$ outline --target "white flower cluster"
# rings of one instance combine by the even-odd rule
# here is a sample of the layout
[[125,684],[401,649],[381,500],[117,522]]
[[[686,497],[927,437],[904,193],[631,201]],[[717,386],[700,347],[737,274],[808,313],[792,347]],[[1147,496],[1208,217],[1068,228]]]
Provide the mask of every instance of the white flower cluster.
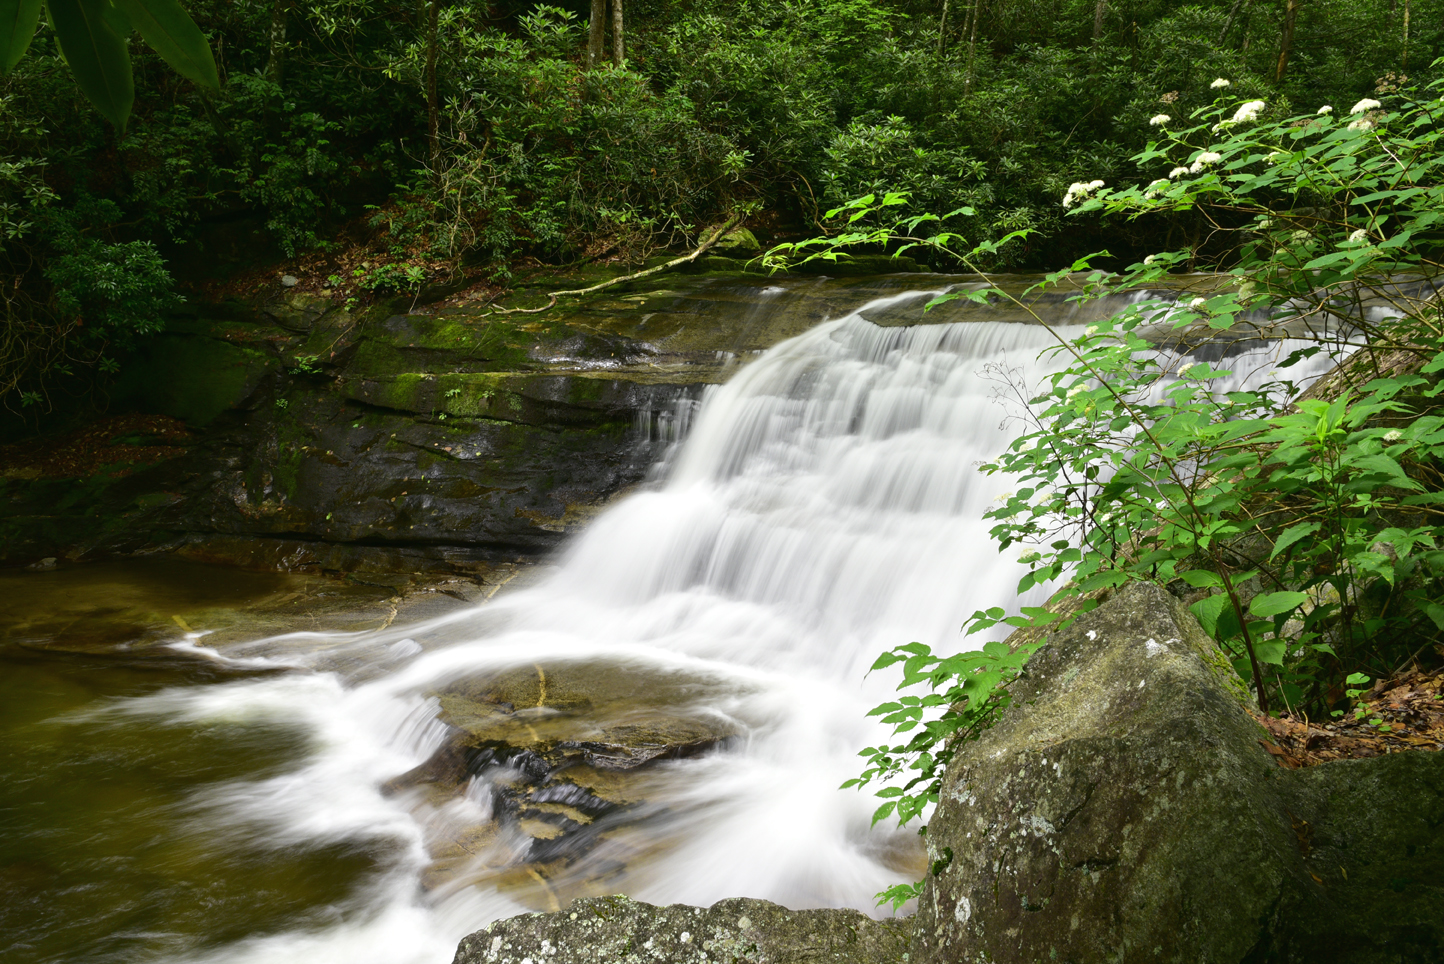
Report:
[[1367,237],[1367,231],[1364,229],[1357,229],[1349,234],[1347,240],[1350,242],[1357,242],[1365,240]]
[[1231,86],[1230,81],[1224,78],[1216,78],[1210,85],[1211,88],[1216,89],[1226,88]]
[[1198,309],[1206,305],[1207,301],[1204,297],[1195,297],[1188,303],[1187,307],[1191,309]]
[[1199,363],[1193,362],[1189,362],[1180,366],[1177,371],[1177,376],[1180,377],[1184,376],[1191,368],[1195,367]]
[[1071,401],[1078,395],[1086,391],[1087,389],[1086,385],[1078,384],[1069,389],[1067,393],[1066,400]]
[[1104,180],[1095,180],[1087,183],[1077,182],[1071,184],[1062,201],[1062,206],[1069,208],[1075,203],[1085,198],[1104,185]]
[[1170,179],[1184,176],[1190,173],[1189,168],[1184,166],[1179,166],[1172,169],[1168,176]]
[[1216,152],[1203,152],[1194,161],[1189,169],[1189,173],[1197,174],[1200,173],[1207,167],[1217,163],[1223,159],[1221,154]]
[[1330,115],[1333,111],[1333,107],[1329,105],[1323,105],[1315,112],[1319,115]]
[[1169,178],[1159,178],[1151,182],[1145,190],[1144,194],[1145,198],[1153,199],[1159,197],[1170,183]]
[[1231,123],[1250,123],[1256,121],[1259,114],[1266,106],[1266,102],[1262,100],[1254,100],[1245,103],[1239,107],[1232,119]]
[[1350,110],[1350,115],[1357,115],[1372,110],[1380,108],[1382,106],[1380,101],[1369,98],[1365,98],[1356,103]]
[[1386,433],[1383,437],[1385,442],[1396,442],[1401,440],[1403,436],[1402,430],[1394,429]]
[[1154,115],[1149,121],[1150,126],[1161,126],[1168,123],[1171,119],[1170,115],[1159,113],[1161,114]]
[[1348,130],[1368,130],[1374,127],[1373,121],[1363,118],[1359,118],[1350,122],[1348,126]]

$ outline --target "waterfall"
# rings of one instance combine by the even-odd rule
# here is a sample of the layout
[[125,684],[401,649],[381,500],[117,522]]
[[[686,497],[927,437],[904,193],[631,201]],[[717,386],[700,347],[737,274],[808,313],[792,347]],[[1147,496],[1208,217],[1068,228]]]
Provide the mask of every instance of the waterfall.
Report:
[[[859,770],[858,750],[887,736],[866,710],[890,696],[893,677],[866,673],[879,652],[915,639],[945,652],[979,644],[958,631],[972,611],[1012,600],[1022,567],[989,540],[983,514],[1007,483],[976,470],[1010,439],[989,366],[1006,366],[1032,385],[1047,374],[1051,335],[1041,326],[990,321],[880,328],[865,318],[917,306],[934,291],[897,293],[775,346],[707,394],[655,483],[615,504],[578,536],[542,583],[433,623],[327,641],[327,663],[293,675],[163,693],[131,701],[124,711],[205,720],[284,720],[308,733],[310,753],[297,769],[249,782],[216,784],[191,800],[187,818],[200,834],[229,837],[254,850],[345,845],[372,855],[375,866],[342,902],[302,913],[279,931],[194,950],[187,959],[208,962],[444,963],[460,937],[492,919],[534,909],[571,887],[619,890],[654,903],[708,904],[728,896],[760,897],[795,907],[851,906],[875,913],[873,893],[921,873],[917,836],[869,822],[876,799],[837,786]],[[426,892],[419,885],[437,845],[490,818],[497,773],[473,777],[464,795],[438,802],[415,792],[383,793],[382,784],[428,759],[445,741],[437,693],[451,681],[519,668],[545,679],[547,669],[633,680],[639,704],[667,694],[669,708],[733,735],[707,753],[648,765],[644,799],[599,831],[569,873],[533,888],[521,869],[536,849],[515,832],[490,838],[460,857],[463,874]],[[557,714],[540,699],[528,719],[542,726]],[[1263,354],[1239,361],[1267,368]]]

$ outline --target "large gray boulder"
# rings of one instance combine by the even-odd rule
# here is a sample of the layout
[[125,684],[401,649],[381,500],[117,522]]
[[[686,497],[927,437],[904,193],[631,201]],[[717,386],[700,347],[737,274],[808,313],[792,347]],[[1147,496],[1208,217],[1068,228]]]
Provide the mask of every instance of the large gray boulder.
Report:
[[926,962],[1106,962],[1437,961],[1444,942],[1444,822],[1439,819],[1444,766],[1437,753],[1329,764],[1303,771],[1282,770],[1260,746],[1265,732],[1245,710],[1246,689],[1180,602],[1156,586],[1132,585],[1055,636],[1013,688],[1014,706],[994,728],[960,749],[950,765],[928,837],[935,868],[916,919],[916,959]]
[[462,939],[453,964],[690,964],[896,964],[908,960],[908,921],[875,921],[854,910],[830,909],[794,911],[766,901],[742,898],[723,900],[708,908],[679,905],[659,907],[621,897],[579,899],[561,913],[526,915],[496,922]]

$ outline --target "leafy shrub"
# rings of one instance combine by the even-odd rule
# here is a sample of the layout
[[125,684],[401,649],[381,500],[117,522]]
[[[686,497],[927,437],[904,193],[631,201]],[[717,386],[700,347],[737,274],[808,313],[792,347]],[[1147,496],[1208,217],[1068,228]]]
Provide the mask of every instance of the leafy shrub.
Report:
[[[1061,367],[1037,392],[1021,385],[1025,430],[985,472],[1014,475],[1019,488],[988,513],[1000,550],[1023,548],[1020,591],[1065,580],[1053,603],[1139,580],[1155,581],[1193,598],[1192,609],[1247,679],[1265,713],[1275,701],[1319,716],[1366,676],[1388,676],[1421,655],[1444,631],[1444,483],[1444,318],[1437,289],[1444,210],[1443,102],[1438,81],[1423,90],[1361,100],[1350,109],[1280,117],[1266,102],[1219,98],[1181,123],[1155,117],[1161,137],[1134,158],[1145,173],[1141,184],[1109,188],[1100,179],[1071,185],[1062,203],[1075,212],[1141,218],[1195,211],[1215,227],[1190,249],[1153,255],[1119,273],[1090,272],[1076,301],[1168,285],[1170,272],[1205,259],[1227,270],[1226,282],[1195,298],[1151,297],[1072,338],[1035,315],[1057,338]],[[886,787],[880,814],[909,819],[935,800],[940,758],[994,698],[1003,676],[985,676],[960,656],[962,671],[928,676],[933,656],[904,646],[880,660],[879,667],[905,659],[903,687],[926,681],[938,691],[876,708],[899,734],[922,728],[908,744],[863,750],[869,767],[853,786],[917,770],[907,785]],[[840,257],[852,246],[884,243],[933,246],[972,262],[993,252],[994,243],[966,250],[958,234],[919,232],[936,216],[913,216],[898,223],[783,247],[771,257]],[[1216,338],[1293,344],[1261,385],[1230,384],[1227,362],[1184,358]],[[1305,396],[1287,374],[1300,360],[1321,354],[1339,363],[1322,398]],[[997,607],[969,617],[969,634],[1005,623],[1041,629],[1057,617],[1046,608],[1011,617]],[[901,197],[862,197],[844,208],[853,225],[901,208]],[[996,288],[942,295],[931,304],[955,298],[1025,300]],[[958,685],[971,671],[991,687],[960,703]],[[1037,287],[1078,284],[1085,258]],[[1002,658],[1007,648],[993,644],[975,659]],[[882,896],[904,900],[916,890],[903,887]],[[1181,344],[1183,355],[1159,350],[1160,341]]]

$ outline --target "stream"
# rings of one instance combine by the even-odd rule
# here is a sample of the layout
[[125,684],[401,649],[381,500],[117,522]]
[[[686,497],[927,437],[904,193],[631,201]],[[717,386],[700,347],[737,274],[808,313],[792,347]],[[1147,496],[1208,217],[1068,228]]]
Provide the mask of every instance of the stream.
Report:
[[[976,320],[903,326],[940,282],[922,275],[915,284],[770,348],[668,422],[685,428],[643,487],[601,513],[530,586],[383,629],[319,630],[281,620],[261,638],[219,640],[193,612],[310,591],[302,579],[155,562],[0,575],[7,639],[0,652],[0,959],[10,962],[190,962],[210,964],[446,964],[462,936],[497,917],[563,907],[575,896],[621,892],[654,903],[708,904],[729,896],[763,897],[792,907],[849,906],[880,915],[873,894],[924,872],[917,834],[870,823],[874,797],[837,787],[859,771],[858,751],[887,735],[866,710],[890,697],[893,675],[866,672],[881,651],[915,639],[947,652],[981,643],[958,632],[972,611],[1012,600],[1023,567],[990,543],[982,514],[1009,484],[976,471],[1008,442],[999,372],[1033,385],[1046,374],[1047,330],[1014,321]],[[139,606],[174,622],[133,659],[124,611]],[[1292,344],[1235,358],[1236,379],[1269,368]],[[42,647],[78,625],[121,627],[82,646]],[[336,591],[336,612],[376,602]],[[1078,334],[1080,318],[1059,317],[1063,334]],[[759,285],[758,311],[777,294]]]

